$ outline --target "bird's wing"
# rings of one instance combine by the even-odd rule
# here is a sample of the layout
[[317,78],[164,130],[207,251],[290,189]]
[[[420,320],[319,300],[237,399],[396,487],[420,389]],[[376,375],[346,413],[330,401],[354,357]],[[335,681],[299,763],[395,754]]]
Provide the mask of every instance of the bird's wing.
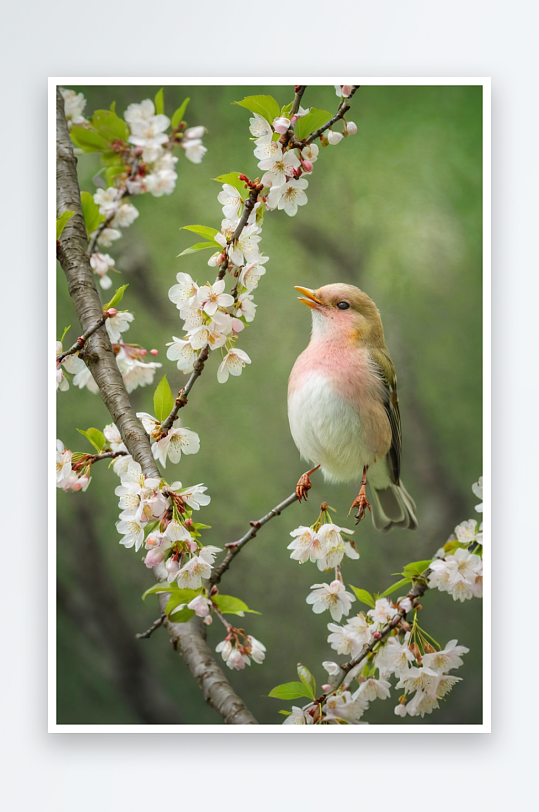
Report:
[[401,423],[397,387],[397,379],[395,369],[387,349],[373,349],[372,356],[379,370],[387,395],[384,405],[391,426],[392,438],[392,443],[388,454],[392,481],[398,485],[400,481],[400,472],[402,441]]

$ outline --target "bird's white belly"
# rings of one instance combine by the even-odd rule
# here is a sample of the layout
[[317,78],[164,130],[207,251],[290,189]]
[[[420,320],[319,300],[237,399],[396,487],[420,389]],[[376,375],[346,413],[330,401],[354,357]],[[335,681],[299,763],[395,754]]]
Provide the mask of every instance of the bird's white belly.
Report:
[[373,454],[366,441],[360,417],[352,405],[335,392],[331,380],[326,376],[312,372],[289,396],[288,411],[291,433],[302,457],[313,464],[319,464],[326,479],[333,482],[345,482],[361,478],[364,465],[373,465],[374,459]]

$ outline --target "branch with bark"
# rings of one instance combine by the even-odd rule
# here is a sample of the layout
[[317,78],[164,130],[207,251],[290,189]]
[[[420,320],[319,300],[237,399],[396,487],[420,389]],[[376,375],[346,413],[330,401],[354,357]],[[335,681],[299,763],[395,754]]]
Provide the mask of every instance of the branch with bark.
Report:
[[[56,133],[57,137],[57,216],[68,210],[75,212],[63,230],[58,248],[58,258],[66,276],[68,289],[77,313],[83,334],[102,318],[103,310],[95,284],[87,250],[88,240],[83,215],[74,154],[65,117],[63,96],[57,89]],[[105,404],[130,454],[140,465],[145,476],[161,477],[151,451],[150,440],[135,413],[116,362],[108,334],[104,326],[100,326],[88,338],[84,359],[92,374]],[[214,659],[204,639],[204,630],[196,618],[184,624],[166,623],[173,644],[180,648],[182,656],[198,683],[206,699],[221,715],[227,724],[255,724],[256,720],[235,692]]]

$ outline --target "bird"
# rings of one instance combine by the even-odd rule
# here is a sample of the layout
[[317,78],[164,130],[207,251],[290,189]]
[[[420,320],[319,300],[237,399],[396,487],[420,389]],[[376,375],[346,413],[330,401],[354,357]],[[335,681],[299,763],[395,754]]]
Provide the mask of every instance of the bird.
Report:
[[[325,480],[334,483],[361,482],[361,489],[350,510],[357,507],[356,524],[370,511],[375,528],[383,532],[395,527],[413,529],[417,528],[416,505],[400,479],[402,438],[396,372],[386,345],[380,314],[373,300],[365,292],[352,285],[336,282],[314,290],[298,286],[299,300],[312,310],[312,331],[310,343],[297,359],[290,374],[288,390],[288,414],[291,434],[302,458],[315,466],[300,478],[296,490],[297,499],[307,498],[311,474],[320,468]],[[373,504],[367,501],[366,490],[367,477]]]

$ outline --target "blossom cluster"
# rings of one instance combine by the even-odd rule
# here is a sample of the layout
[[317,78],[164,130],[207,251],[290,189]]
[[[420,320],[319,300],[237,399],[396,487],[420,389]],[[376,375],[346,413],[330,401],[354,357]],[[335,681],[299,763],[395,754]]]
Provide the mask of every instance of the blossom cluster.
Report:
[[162,430],[162,424],[150,414],[143,412],[137,414],[150,438],[153,456],[166,468],[167,457],[174,463],[179,463],[182,454],[190,455],[198,452],[200,447],[199,434],[178,425],[174,428],[170,428],[165,434]]
[[[128,393],[140,386],[142,387],[153,383],[155,371],[163,365],[155,361],[148,362],[143,360],[148,354],[148,350],[138,345],[122,343],[122,335],[129,327],[134,318],[133,314],[127,311],[116,311],[112,308],[109,312],[116,313],[106,319],[105,325],[112,344],[118,366]],[[97,394],[99,390],[90,370],[76,352],[64,358],[60,364],[56,363],[56,390],[65,391],[69,388],[69,382],[66,371],[74,375],[73,380],[73,385],[81,389],[86,387],[92,394]],[[56,341],[56,359],[62,353],[63,349],[61,341]],[[158,350],[149,350],[150,355],[157,355]]]
[[228,667],[232,670],[243,670],[246,665],[250,665],[250,659],[261,665],[265,657],[266,648],[263,644],[251,635],[247,635],[240,629],[229,627],[228,633],[224,641],[221,641],[216,648],[216,652],[221,653],[223,659]]
[[60,440],[56,440],[56,486],[65,491],[86,491],[90,483],[91,479],[85,472],[77,473],[77,471],[73,466],[73,454],[71,450],[65,448],[64,444]]
[[[159,197],[170,194],[174,191],[178,175],[175,168],[179,158],[173,154],[174,147],[180,147],[188,160],[196,164],[201,162],[207,150],[201,141],[207,129],[203,125],[187,128],[184,120],[171,129],[171,120],[163,113],[157,113],[154,101],[146,99],[139,103],[130,104],[124,114],[124,121],[119,120],[120,126],[126,127],[127,139],[117,138],[111,144],[112,152],[117,154],[117,164],[110,164],[116,170],[109,178],[109,185],[98,189],[93,196],[94,201],[105,221],[89,236],[92,246],[109,247],[123,235],[120,229],[129,227],[139,215],[139,211],[125,197],[146,193]],[[75,124],[91,129],[92,123],[82,115],[87,103],[82,93],[76,94],[73,90],[59,88],[63,96],[66,117],[70,130]],[[115,261],[109,254],[93,250],[89,260],[103,290],[110,288],[113,284],[108,272],[116,270]]]

